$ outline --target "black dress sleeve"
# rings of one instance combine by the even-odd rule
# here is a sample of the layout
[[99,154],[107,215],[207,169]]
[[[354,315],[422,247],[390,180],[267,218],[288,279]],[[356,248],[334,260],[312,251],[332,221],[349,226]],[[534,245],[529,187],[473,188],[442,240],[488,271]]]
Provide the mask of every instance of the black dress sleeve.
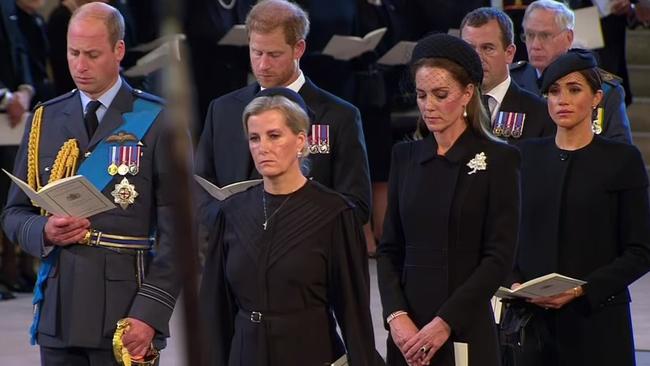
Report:
[[374,344],[373,326],[370,313],[369,274],[364,241],[362,232],[352,209],[347,209],[338,216],[331,235],[331,249],[329,271],[330,280],[328,288],[330,302],[341,330],[348,354],[349,364],[353,366],[366,365],[375,365],[378,356],[375,351]]
[[401,281],[405,257],[404,236],[399,207],[400,178],[403,177],[402,167],[408,160],[407,156],[409,144],[401,144],[394,146],[388,184],[388,203],[382,238],[378,247],[377,272],[383,311],[383,320],[392,313],[399,310],[408,311],[407,302],[403,292]]
[[613,186],[608,187],[610,191],[615,192],[618,202],[618,224],[619,241],[617,250],[620,255],[609,264],[599,268],[584,279],[588,282],[584,287],[587,300],[593,308],[606,301],[608,297],[625,290],[627,286],[648,272],[650,268],[650,209],[648,193],[648,180],[645,166],[639,151],[634,146],[626,146],[625,155],[619,155],[620,169],[618,173],[614,175],[616,179]]
[[236,314],[238,310],[227,282],[225,273],[227,256],[227,249],[223,237],[225,226],[225,217],[221,212],[217,218],[217,222],[210,240],[203,273],[199,298],[202,315],[205,338],[211,343],[207,348],[207,365],[227,366],[234,332],[234,323]]

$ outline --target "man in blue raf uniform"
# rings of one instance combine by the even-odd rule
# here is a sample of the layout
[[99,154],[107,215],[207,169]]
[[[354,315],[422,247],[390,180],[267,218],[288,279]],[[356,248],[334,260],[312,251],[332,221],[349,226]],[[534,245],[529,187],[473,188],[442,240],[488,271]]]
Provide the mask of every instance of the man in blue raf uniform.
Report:
[[503,12],[493,8],[483,7],[468,13],[461,23],[461,38],[470,44],[480,56],[483,68],[482,92],[485,105],[491,116],[493,135],[515,142],[528,138],[542,137],[554,134],[555,127],[548,113],[545,100],[521,88],[512,79],[509,74],[509,65],[512,61],[516,50],[513,33],[513,24],[509,17]]
[[[563,3],[550,0],[539,0],[531,3],[526,9],[523,22],[523,35],[528,54],[529,62],[519,62],[512,65],[510,75],[516,81],[518,85],[540,96],[541,75],[549,64],[569,50],[573,41],[573,31],[575,23],[575,14]],[[594,117],[593,129],[595,133],[614,140],[631,143],[631,132],[624,102],[625,93],[621,85],[621,79],[611,73],[601,70],[602,86],[604,97]]]
[[[314,114],[309,138],[310,150],[307,162],[312,169],[305,175],[346,196],[356,207],[356,213],[362,223],[368,222],[370,199],[370,180],[360,114],[357,108],[337,97],[317,87],[300,71],[299,62],[306,49],[305,39],[309,29],[309,21],[305,12],[295,4],[282,0],[265,0],[253,7],[246,20],[249,38],[249,47],[251,66],[257,82],[212,101],[207,114],[204,129],[197,148],[195,167],[195,173],[221,186],[252,178],[259,177],[252,162],[242,124],[242,113],[245,107],[262,88],[285,87],[299,93]],[[201,190],[200,215],[204,224],[210,227],[214,224],[220,203]]]
[[[169,334],[168,325],[179,289],[173,262],[170,232],[174,201],[172,172],[169,171],[171,128],[161,116],[162,106],[159,99],[130,88],[119,76],[120,62],[125,54],[123,18],[117,10],[103,3],[94,2],[80,7],[72,16],[68,30],[68,61],[71,74],[79,89],[39,105],[26,132],[13,173],[36,188],[73,173],[79,161],[77,174],[82,174],[107,197],[116,203],[117,207],[86,219],[42,214],[16,185],[11,187],[7,206],[2,219],[3,227],[10,239],[43,262],[35,291],[35,321],[32,331],[32,340],[40,345],[42,365],[100,365],[115,364],[111,348],[117,321],[124,318],[131,325],[121,339],[132,358],[140,358],[151,352],[151,347],[161,348]],[[151,250],[155,243],[155,256]]]

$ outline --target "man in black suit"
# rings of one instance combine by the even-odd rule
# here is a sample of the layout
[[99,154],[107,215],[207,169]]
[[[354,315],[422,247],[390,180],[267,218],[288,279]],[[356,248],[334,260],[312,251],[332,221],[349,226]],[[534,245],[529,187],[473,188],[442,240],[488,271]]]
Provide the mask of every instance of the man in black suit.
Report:
[[[549,64],[570,49],[574,38],[575,14],[564,3],[551,0],[536,0],[526,8],[523,23],[525,41],[530,62],[517,62],[511,66],[510,74],[519,86],[541,96],[540,86],[542,73]],[[608,138],[622,142],[631,143],[631,131],[625,105],[625,93],[622,87],[620,78],[601,69],[601,77],[603,81],[601,87],[604,93],[604,97],[594,118],[594,132]]]
[[11,186],[7,206],[2,216],[2,227],[10,239],[33,256],[41,259],[42,264],[34,294],[35,312],[31,341],[39,343],[42,365],[115,365],[112,347],[117,320],[126,318],[131,326],[121,339],[132,357],[148,354],[152,343],[158,348],[162,347],[169,332],[168,325],[180,287],[176,274],[173,256],[173,217],[176,205],[174,177],[180,175],[170,167],[172,136],[169,122],[164,116],[161,99],[131,88],[119,75],[120,63],[124,56],[124,20],[116,9],[104,3],[94,2],[78,8],[72,16],[68,30],[68,56],[69,68],[78,89],[41,104],[35,112],[18,154],[13,174],[38,189],[45,184],[76,173],[82,175],[105,196],[119,206],[87,218],[43,214],[15,184]]
[[[307,14],[298,6],[285,0],[268,0],[259,3],[251,10],[246,21],[249,37],[249,47],[251,66],[258,82],[216,99],[210,104],[204,128],[196,151],[195,172],[218,186],[224,186],[235,182],[259,177],[252,162],[241,120],[244,107],[253,99],[260,88],[283,86],[298,92],[314,113],[310,138],[310,155],[305,159],[310,168],[307,176],[345,195],[356,207],[356,214],[362,224],[369,220],[370,184],[367,158],[359,111],[352,105],[314,85],[300,70],[299,62],[306,49],[305,39],[309,28]],[[199,203],[202,222],[209,227],[214,224],[220,203],[201,190]]]
[[484,73],[482,85],[484,100],[491,115],[493,133],[510,141],[517,141],[522,139],[546,136],[554,134],[554,125],[548,113],[545,101],[539,97],[519,87],[511,78],[509,74],[509,65],[512,61],[516,48],[513,42],[513,24],[509,17],[501,11],[494,8],[483,7],[475,10],[466,15],[461,24],[461,38],[470,44],[477,52],[481,59]]

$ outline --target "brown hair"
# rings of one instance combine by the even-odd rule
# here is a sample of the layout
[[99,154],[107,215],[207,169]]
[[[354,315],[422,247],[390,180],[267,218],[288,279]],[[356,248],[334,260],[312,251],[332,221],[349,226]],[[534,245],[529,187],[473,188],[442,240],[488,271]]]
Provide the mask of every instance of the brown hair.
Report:
[[[481,101],[481,93],[480,86],[472,82],[467,71],[456,63],[450,60],[442,58],[424,58],[414,62],[411,66],[411,77],[414,81],[416,72],[423,67],[440,68],[449,72],[455,80],[464,88],[470,84],[474,85],[474,92],[466,108],[467,115],[466,120],[469,128],[478,135],[491,140],[501,141],[492,134],[488,127],[490,123],[490,118]],[[416,134],[416,138],[429,134],[420,116],[418,123]]]
[[286,43],[293,46],[299,41],[306,39],[309,32],[310,22],[307,13],[299,6],[291,2],[283,0],[263,0],[254,6],[248,14],[245,22],[247,31],[249,36],[253,32],[268,34],[281,27],[284,32]]
[[509,16],[503,12],[497,9],[489,7],[482,7],[469,12],[463,19],[460,28],[461,34],[464,27],[468,26],[477,28],[486,24],[491,20],[495,20],[500,28],[502,45],[504,49],[514,43],[513,23]]

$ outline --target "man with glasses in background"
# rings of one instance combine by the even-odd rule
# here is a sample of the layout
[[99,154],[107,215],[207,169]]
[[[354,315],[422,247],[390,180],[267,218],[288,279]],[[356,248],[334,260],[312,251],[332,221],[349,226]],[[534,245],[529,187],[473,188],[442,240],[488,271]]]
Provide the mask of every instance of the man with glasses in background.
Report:
[[[573,42],[574,35],[575,15],[564,3],[551,0],[537,0],[528,6],[524,15],[522,39],[526,45],[529,62],[521,61],[515,64],[511,65],[510,74],[518,85],[540,96],[540,86],[543,72],[547,66],[570,49]],[[625,105],[625,93],[621,85],[621,79],[614,74],[601,70],[602,88],[605,96],[599,107],[594,111],[593,126],[594,132],[608,138],[622,142],[631,143],[631,133]]]
[[476,50],[480,57],[483,69],[482,91],[484,103],[490,114],[492,123],[492,131],[494,135],[506,139],[512,143],[528,138],[533,138],[553,135],[555,131],[555,126],[549,116],[545,101],[538,96],[518,86],[509,75],[509,66],[512,62],[516,51],[514,41],[512,20],[503,12],[495,8],[483,7],[472,11],[466,15],[461,24],[461,38]]

